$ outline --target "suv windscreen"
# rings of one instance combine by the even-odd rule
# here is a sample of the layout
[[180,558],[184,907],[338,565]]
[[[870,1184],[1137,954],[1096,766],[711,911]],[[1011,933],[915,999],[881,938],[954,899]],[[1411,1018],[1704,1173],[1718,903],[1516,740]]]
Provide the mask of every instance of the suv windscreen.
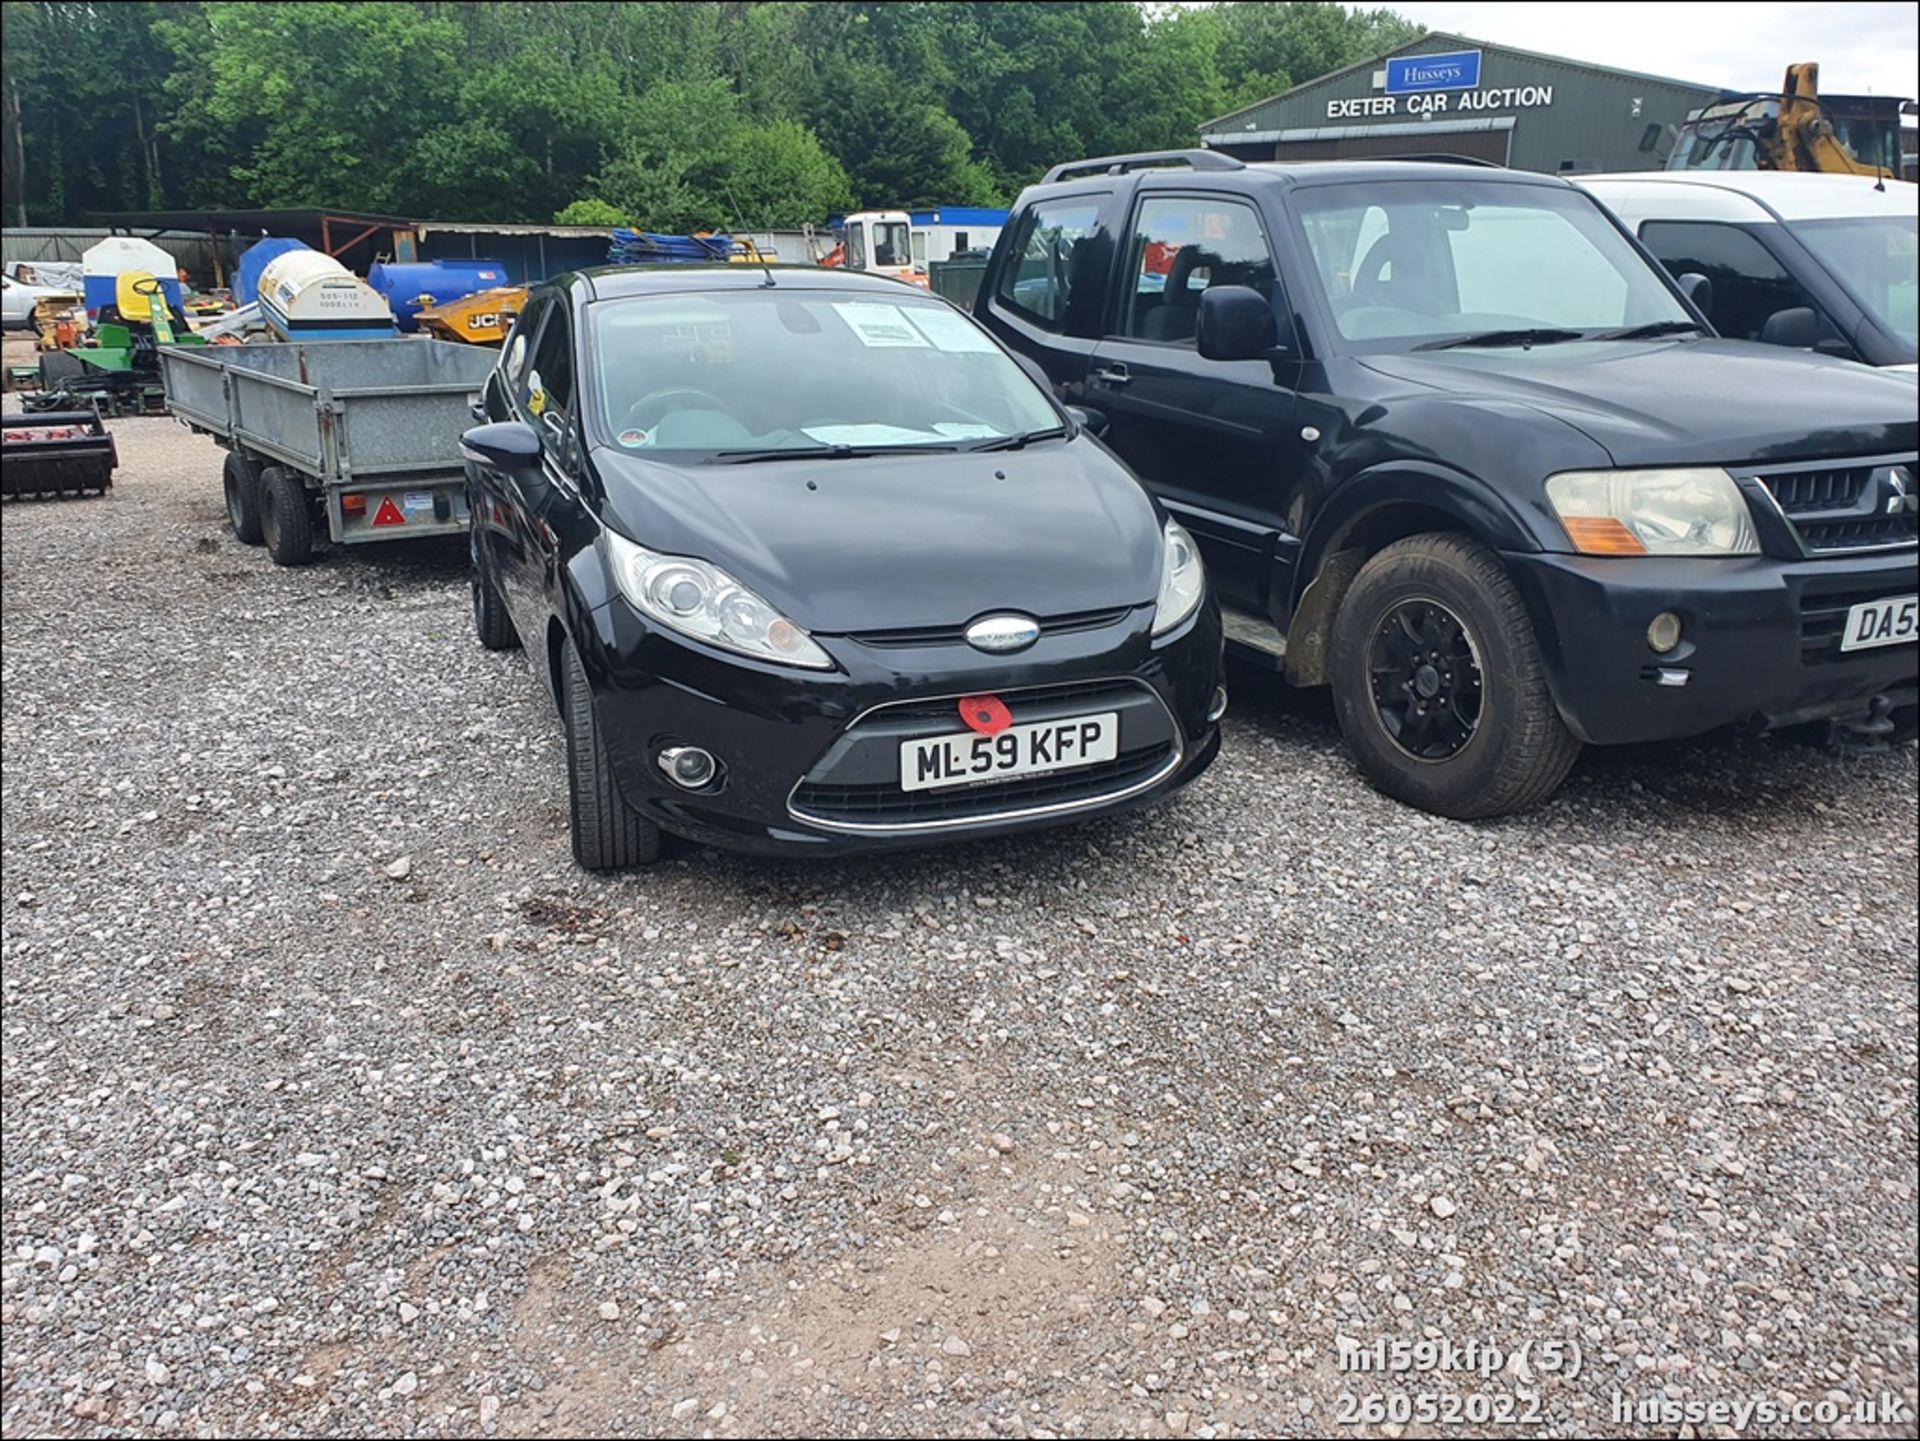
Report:
[[1920,324],[1916,324],[1916,303],[1920,296],[1920,250],[1915,239],[1920,226],[1914,215],[1832,219],[1795,222],[1792,231],[1882,328],[1897,336],[1910,349],[1920,348]]
[[1049,398],[974,320],[938,298],[853,291],[755,291],[646,295],[597,303],[591,308],[592,374],[587,390],[601,426],[621,449],[636,453],[712,453],[734,450],[804,450],[828,447],[920,446],[953,448],[1055,428],[1061,421]]
[[1450,178],[1444,180],[1335,185],[1301,190],[1294,200],[1321,285],[1340,335],[1358,351],[1396,351],[1436,340],[1500,331],[1555,330],[1587,333],[1690,320],[1679,299],[1592,199],[1574,189]]

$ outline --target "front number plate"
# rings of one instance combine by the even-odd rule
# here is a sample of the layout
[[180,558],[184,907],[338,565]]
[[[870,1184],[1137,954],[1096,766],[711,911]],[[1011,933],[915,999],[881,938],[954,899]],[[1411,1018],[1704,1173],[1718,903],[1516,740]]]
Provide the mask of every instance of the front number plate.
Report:
[[1118,752],[1118,712],[1102,714],[1012,726],[991,736],[967,732],[907,741],[900,745],[900,784],[905,791],[999,781],[1115,760]]
[[1882,646],[1914,642],[1920,638],[1920,597],[1909,595],[1854,605],[1849,612],[1841,646],[1842,651],[1852,651]]

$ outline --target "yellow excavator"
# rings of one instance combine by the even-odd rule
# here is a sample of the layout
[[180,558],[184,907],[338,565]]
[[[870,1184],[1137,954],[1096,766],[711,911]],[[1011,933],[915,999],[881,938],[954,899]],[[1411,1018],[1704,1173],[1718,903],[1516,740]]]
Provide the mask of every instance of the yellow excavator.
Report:
[[1860,175],[1884,180],[1902,178],[1902,114],[1912,112],[1914,102],[1887,96],[1819,96],[1817,62],[1789,64],[1779,93],[1735,96],[1694,112],[1685,123],[1665,168],[1672,170],[1766,170]]

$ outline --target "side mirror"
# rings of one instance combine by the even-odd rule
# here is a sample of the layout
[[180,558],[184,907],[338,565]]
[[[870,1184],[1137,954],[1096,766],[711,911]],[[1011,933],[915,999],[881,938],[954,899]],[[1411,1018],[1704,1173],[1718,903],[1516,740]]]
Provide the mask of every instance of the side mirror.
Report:
[[476,424],[483,425],[489,423],[489,416],[485,405],[483,396],[477,394],[469,397],[469,412]]
[[1204,359],[1226,361],[1267,359],[1277,343],[1277,325],[1270,303],[1255,290],[1246,286],[1225,285],[1208,287],[1200,297],[1196,327],[1197,353]]
[[462,453],[467,459],[509,475],[518,474],[537,469],[541,463],[542,448],[540,436],[532,427],[516,420],[479,425],[465,432],[461,439]]
[[1758,338],[1763,343],[1791,348],[1812,349],[1826,336],[1826,330],[1816,312],[1811,307],[1792,307],[1775,312],[1765,322]]
[[1068,406],[1064,409],[1079,428],[1095,438],[1103,437],[1109,426],[1109,419],[1104,412],[1093,408],[1077,406]]
[[1694,306],[1711,319],[1713,311],[1713,289],[1711,280],[1703,274],[1696,272],[1686,272],[1677,277],[1677,283],[1683,294]]

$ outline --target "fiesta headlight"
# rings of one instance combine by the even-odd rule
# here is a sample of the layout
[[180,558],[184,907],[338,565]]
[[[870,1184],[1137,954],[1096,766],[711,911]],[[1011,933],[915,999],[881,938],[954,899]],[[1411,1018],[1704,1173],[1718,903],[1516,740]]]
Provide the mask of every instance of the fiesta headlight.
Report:
[[664,627],[708,644],[768,662],[823,671],[834,667],[831,658],[800,628],[719,568],[698,559],[656,553],[610,531],[604,532],[607,551],[618,589],[638,610]]
[[1568,472],[1550,476],[1546,486],[1549,501],[1577,552],[1594,555],[1733,556],[1759,554],[1760,548],[1747,502],[1731,475],[1716,467]]
[[1164,528],[1162,573],[1152,630],[1154,636],[1166,633],[1187,619],[1198,606],[1204,593],[1204,571],[1198,549],[1188,531],[1177,522],[1169,520]]

